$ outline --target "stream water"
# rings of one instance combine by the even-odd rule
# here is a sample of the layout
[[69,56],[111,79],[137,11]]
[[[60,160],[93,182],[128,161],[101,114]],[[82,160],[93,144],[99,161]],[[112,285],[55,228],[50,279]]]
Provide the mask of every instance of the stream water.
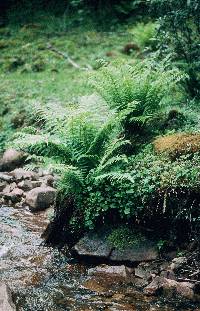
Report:
[[48,222],[48,217],[47,212],[42,212],[38,214],[31,214],[28,209],[15,209],[11,207],[1,206],[0,211],[0,281],[8,284],[12,290],[15,303],[18,311],[58,311],[69,310],[86,311],[93,310],[118,311],[122,310],[127,311],[173,311],[178,310],[185,311],[198,310],[194,307],[186,308],[179,302],[176,304],[169,304],[165,301],[160,301],[155,298],[148,298],[143,296],[140,292],[135,290],[132,285],[119,278],[105,276],[89,277],[87,272],[88,267],[82,264],[77,263],[56,251],[41,246],[42,240],[40,237]]

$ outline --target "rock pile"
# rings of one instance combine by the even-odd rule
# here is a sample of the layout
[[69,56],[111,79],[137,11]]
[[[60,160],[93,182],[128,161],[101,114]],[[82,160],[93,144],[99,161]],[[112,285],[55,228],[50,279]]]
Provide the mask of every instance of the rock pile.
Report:
[[1,161],[0,162],[0,198],[2,204],[13,205],[18,208],[22,207],[26,205],[30,207],[31,211],[38,211],[43,210],[51,206],[54,202],[56,191],[53,187],[55,181],[55,177],[47,172],[42,171],[38,172],[28,171],[22,168],[18,168],[18,166],[23,164],[25,159],[25,155],[17,151],[10,149],[5,152]]

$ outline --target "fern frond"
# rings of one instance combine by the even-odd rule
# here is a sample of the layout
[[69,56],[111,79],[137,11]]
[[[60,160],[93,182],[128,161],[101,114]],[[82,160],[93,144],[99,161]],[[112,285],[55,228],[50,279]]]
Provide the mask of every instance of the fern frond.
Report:
[[99,175],[95,177],[94,177],[96,181],[97,181],[101,182],[105,180],[109,180],[114,181],[121,182],[125,181],[126,182],[128,181],[132,183],[136,183],[135,182],[131,175],[127,173],[115,172],[109,172],[111,173],[107,173]]

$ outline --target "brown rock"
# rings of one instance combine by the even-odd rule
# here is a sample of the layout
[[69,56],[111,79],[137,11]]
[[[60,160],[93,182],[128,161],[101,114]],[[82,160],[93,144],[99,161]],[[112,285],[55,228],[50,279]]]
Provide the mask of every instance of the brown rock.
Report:
[[2,159],[0,163],[0,171],[10,171],[23,164],[25,160],[26,157],[24,153],[16,150],[14,149],[8,149],[3,155]]
[[106,292],[106,288],[103,287],[97,280],[93,279],[91,279],[87,280],[86,283],[85,281],[83,285],[86,289],[90,289],[89,290],[101,293]]
[[54,201],[56,193],[56,191],[54,188],[50,187],[41,186],[33,189],[26,194],[26,204],[30,206],[32,211],[36,211],[43,210],[49,207]]
[[125,266],[124,265],[118,266],[101,265],[94,268],[89,269],[88,272],[89,275],[102,274],[110,274],[115,275],[126,278],[126,277],[130,275],[133,271],[132,269]]
[[188,282],[180,282],[162,277],[157,276],[154,279],[146,288],[145,286],[144,293],[147,295],[157,295],[161,290],[165,295],[170,296],[176,295],[178,294],[183,297],[190,300],[193,300],[195,296],[194,291],[194,284],[192,284]]

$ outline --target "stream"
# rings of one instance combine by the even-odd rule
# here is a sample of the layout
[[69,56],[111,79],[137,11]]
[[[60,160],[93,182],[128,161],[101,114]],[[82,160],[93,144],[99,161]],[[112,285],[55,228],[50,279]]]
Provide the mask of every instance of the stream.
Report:
[[158,300],[158,298],[146,297],[134,289],[132,285],[119,277],[103,276],[89,277],[87,271],[89,267],[63,255],[57,251],[41,246],[42,240],[40,237],[48,222],[48,211],[33,214],[27,209],[17,209],[10,207],[0,206],[0,282],[7,282],[13,293],[13,298],[18,311],[58,311],[69,310],[86,311],[93,310],[118,311],[122,310],[127,311],[173,311],[178,310],[185,311],[198,310],[194,308],[187,308],[182,305],[180,301],[175,304],[169,304],[163,300]]

